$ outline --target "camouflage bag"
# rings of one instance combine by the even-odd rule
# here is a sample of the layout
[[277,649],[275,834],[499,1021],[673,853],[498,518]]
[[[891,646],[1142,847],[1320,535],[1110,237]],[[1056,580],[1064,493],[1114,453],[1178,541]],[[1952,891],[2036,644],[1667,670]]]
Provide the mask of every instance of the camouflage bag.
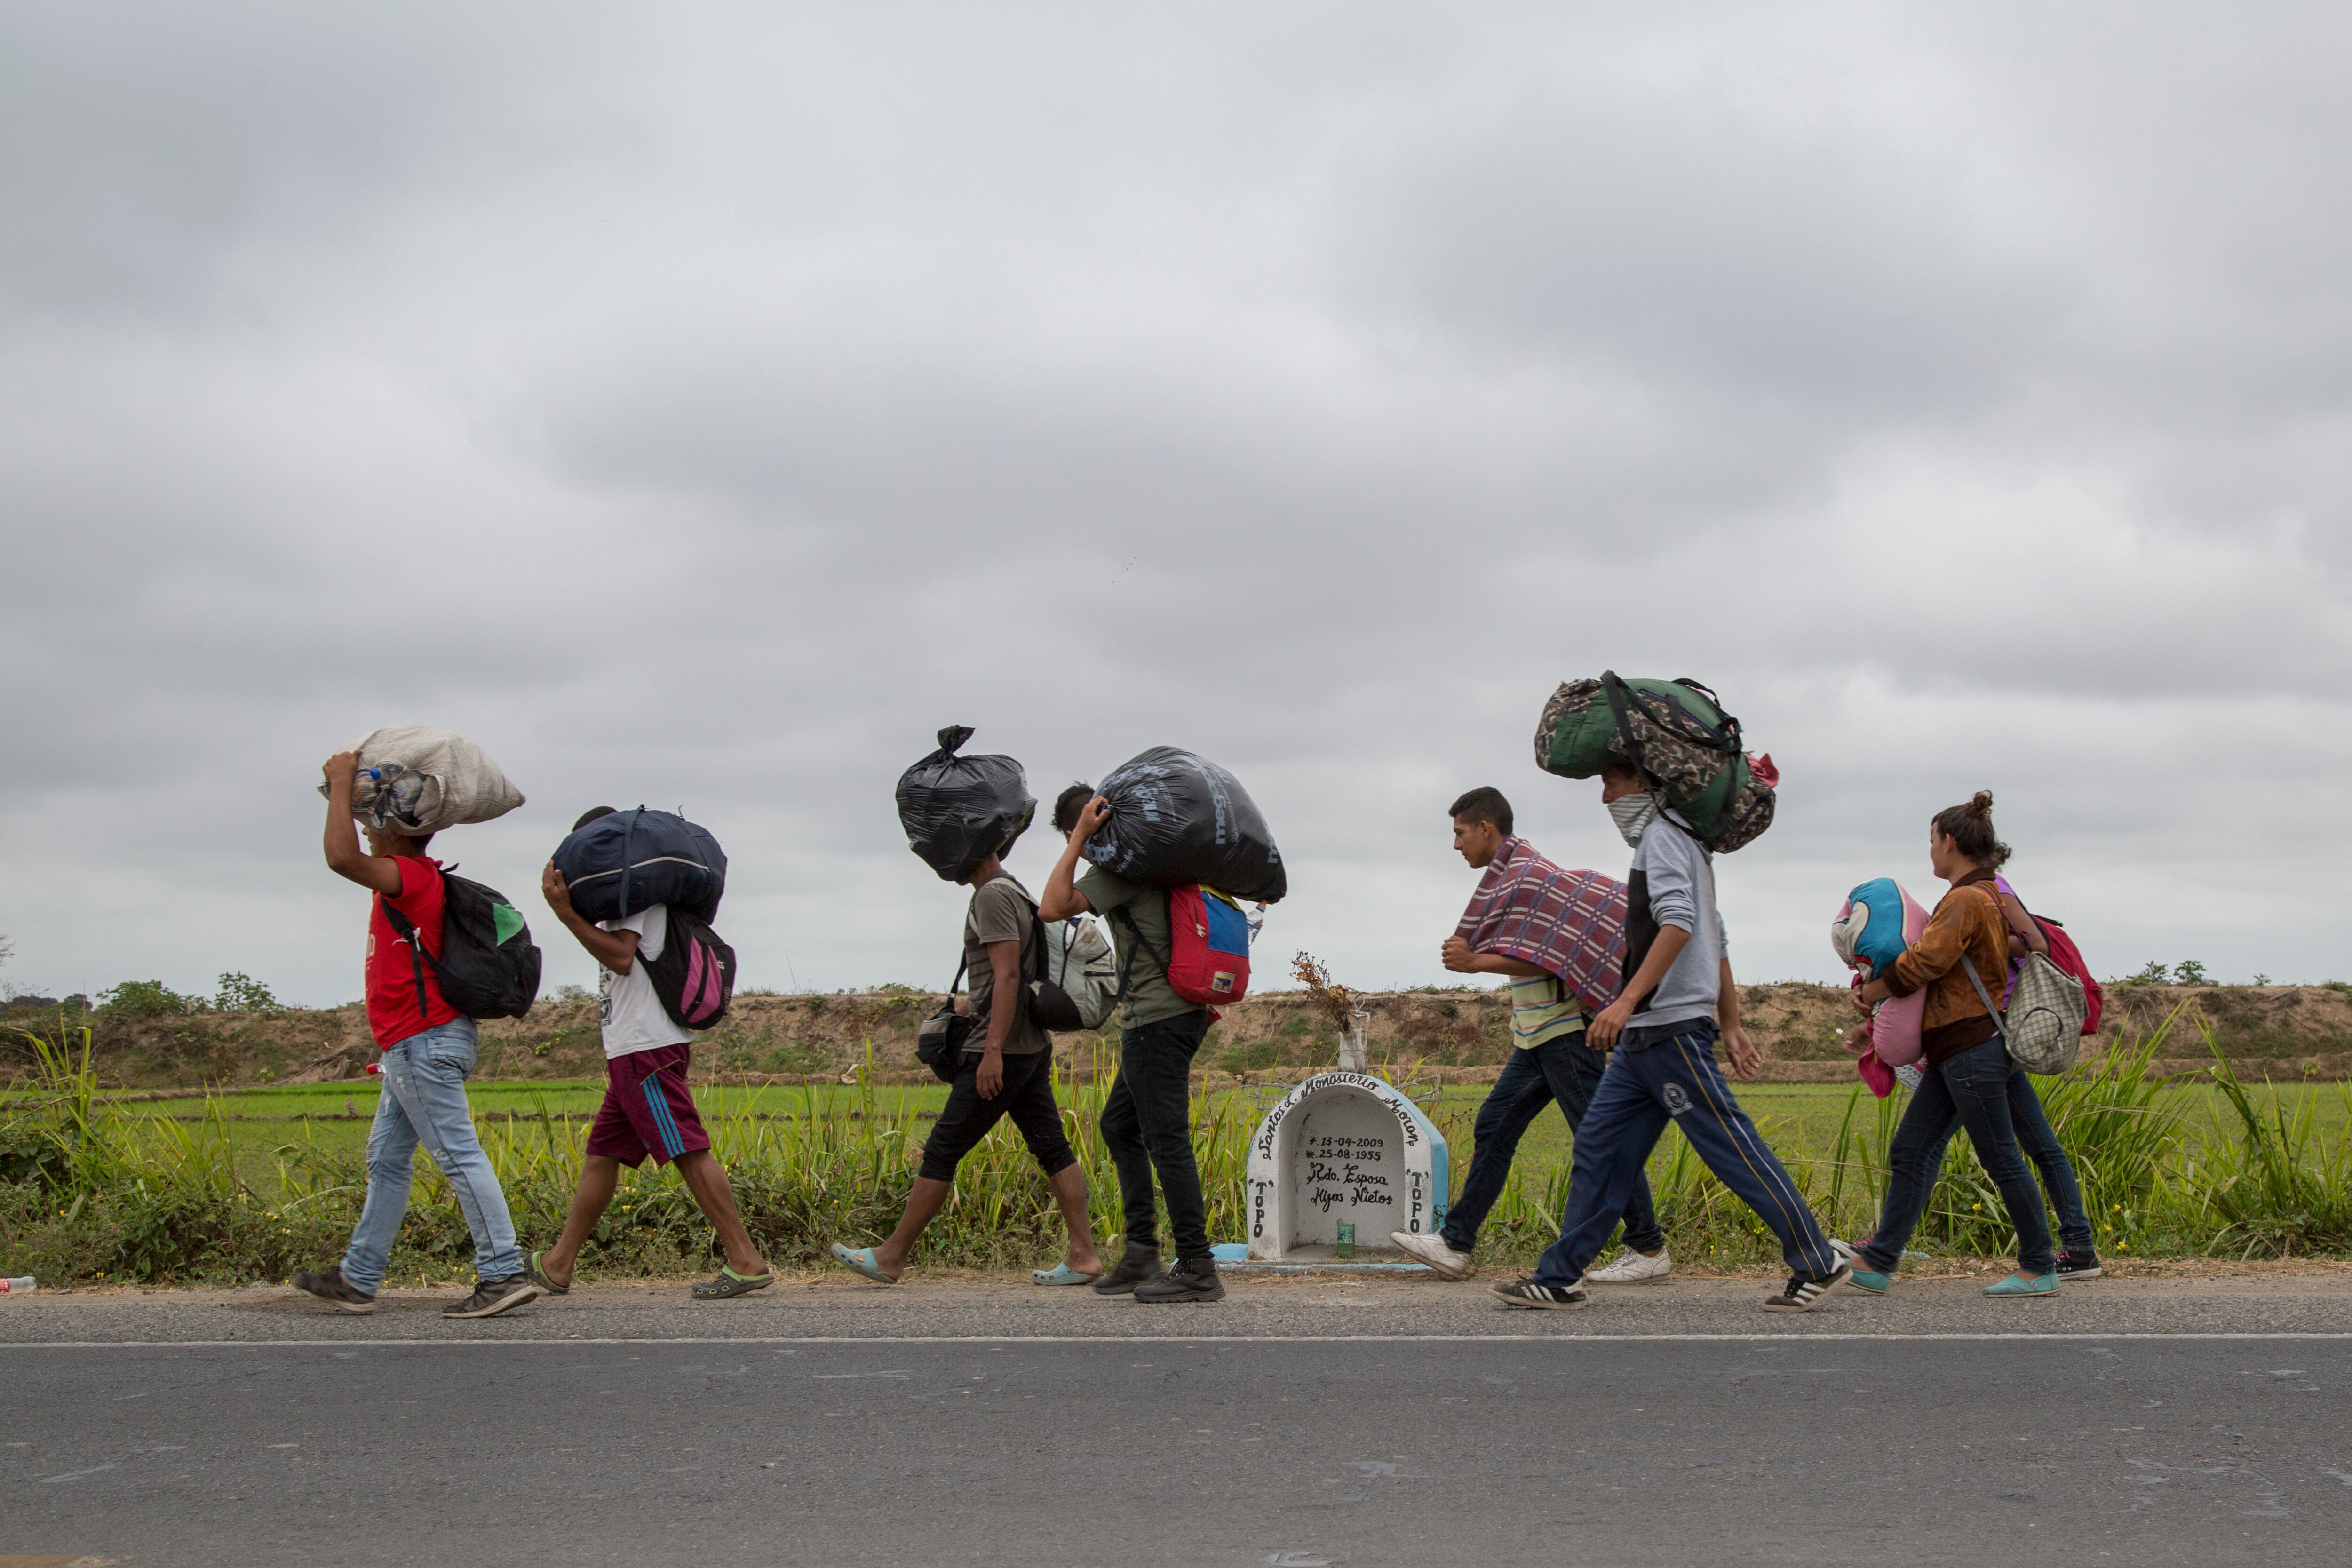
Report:
[[1570,778],[1592,778],[1612,764],[1632,767],[1657,789],[1664,803],[1688,819],[1700,840],[1716,852],[1736,851],[1762,834],[1772,821],[1778,776],[1769,758],[1744,754],[1739,721],[1725,713],[1714,691],[1693,680],[1624,679],[1607,670],[1601,678],[1564,682],[1544,707],[1535,739],[1536,760],[1543,770]]

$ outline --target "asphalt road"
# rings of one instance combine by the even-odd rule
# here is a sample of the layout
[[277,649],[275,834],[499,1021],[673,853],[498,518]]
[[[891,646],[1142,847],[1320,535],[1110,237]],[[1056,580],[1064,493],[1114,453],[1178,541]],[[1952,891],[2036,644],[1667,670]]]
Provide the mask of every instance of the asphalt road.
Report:
[[[423,1310],[356,1320],[291,1311],[274,1294],[26,1300],[1,1310],[0,1564],[51,1554],[136,1563],[649,1563],[1361,1565],[1522,1562],[1568,1564],[1972,1563],[2059,1555],[2093,1562],[2339,1563],[2352,1554],[2352,1317],[2341,1282],[2170,1289],[2116,1281],[2069,1290],[2072,1319],[1983,1313],[1960,1286],[1922,1286],[1792,1319],[1739,1310],[1758,1283],[1683,1283],[1565,1315],[1486,1311],[1469,1288],[1275,1284],[1238,1289],[1224,1309],[1161,1309],[982,1290],[847,1291],[716,1317],[649,1292],[587,1292],[457,1336]],[[790,1334],[821,1298],[876,1332]],[[632,1315],[694,1336],[604,1333]],[[899,1318],[927,1309],[930,1336],[909,1338]],[[1943,1321],[1916,1331],[1898,1314],[1916,1309]],[[1024,1311],[1022,1338],[986,1325]]]

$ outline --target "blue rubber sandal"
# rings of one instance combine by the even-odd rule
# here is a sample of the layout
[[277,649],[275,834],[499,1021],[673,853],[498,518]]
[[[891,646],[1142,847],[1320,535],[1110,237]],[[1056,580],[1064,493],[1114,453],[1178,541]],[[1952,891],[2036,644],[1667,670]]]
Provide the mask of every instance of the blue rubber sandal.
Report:
[[1101,1277],[1099,1273],[1089,1274],[1074,1271],[1066,1263],[1050,1269],[1032,1269],[1030,1277],[1034,1285],[1050,1287],[1089,1285]]
[[875,1259],[873,1247],[852,1249],[835,1242],[829,1249],[834,1259],[855,1273],[874,1282],[888,1285],[898,1283],[896,1279],[882,1272]]

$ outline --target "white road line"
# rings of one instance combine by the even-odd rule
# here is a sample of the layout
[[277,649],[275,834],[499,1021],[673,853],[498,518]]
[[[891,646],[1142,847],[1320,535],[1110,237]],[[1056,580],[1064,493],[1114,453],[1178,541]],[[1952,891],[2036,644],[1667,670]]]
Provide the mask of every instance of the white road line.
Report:
[[695,1346],[774,1345],[791,1346],[1175,1344],[1201,1348],[1226,1344],[1355,1343],[1528,1343],[1560,1345],[1657,1343],[1967,1342],[2063,1343],[2094,1342],[2267,1342],[2352,1341],[2352,1331],[2282,1331],[2081,1332],[1852,1332],[1461,1334],[1055,1335],[663,1337],[585,1337],[543,1338],[0,1342],[0,1350],[210,1349],[262,1350],[301,1348],[339,1349],[447,1347],[471,1348],[655,1345]]

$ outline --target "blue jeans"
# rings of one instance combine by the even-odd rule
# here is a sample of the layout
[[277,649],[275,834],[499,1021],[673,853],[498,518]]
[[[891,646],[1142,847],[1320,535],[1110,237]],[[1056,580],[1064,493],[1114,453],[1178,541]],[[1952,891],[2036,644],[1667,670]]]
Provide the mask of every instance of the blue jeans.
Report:
[[[2036,1276],[2050,1273],[2056,1264],[2042,1195],[2023,1156],[2011,1110],[2011,1064],[2005,1041],[1997,1037],[1927,1068],[1889,1145],[1890,1175],[1876,1231],[1857,1254],[1873,1270],[1895,1269],[1933,1191],[1954,1126],[1966,1127],[1983,1169],[1998,1187],[2018,1237],[2019,1271]],[[2048,1130],[2035,1100],[2035,1118]],[[2079,1192],[2073,1200],[2079,1213]]]
[[1613,1231],[1654,1146],[1671,1119],[1712,1173],[1775,1231],[1792,1275],[1811,1280],[1832,1276],[1841,1266],[1801,1194],[1730,1092],[1713,1053],[1719,1032],[1713,1019],[1700,1019],[1641,1050],[1615,1049],[1576,1136],[1570,1186],[1559,1240],[1541,1257],[1533,1278],[1542,1283],[1567,1286],[1580,1279]]
[[2008,1087],[2008,1102],[2012,1123],[2021,1150],[2038,1170],[2050,1202],[2057,1214],[2060,1242],[2068,1250],[2086,1255],[2095,1253],[2093,1230],[2074,1167],[2051,1126],[2028,1072],[2011,1063]]
[[522,1258],[503,1193],[472,1123],[465,1084],[476,1063],[478,1034],[474,1021],[461,1018],[408,1037],[383,1051],[383,1088],[368,1141],[368,1184],[363,1207],[340,1268],[346,1282],[371,1294],[379,1289],[410,1197],[415,1151],[421,1142],[457,1197],[475,1243],[477,1272],[482,1279],[500,1279],[522,1273]]
[[[1463,1190],[1450,1208],[1440,1237],[1457,1252],[1472,1252],[1482,1222],[1503,1191],[1519,1142],[1545,1106],[1557,1102],[1573,1134],[1580,1128],[1603,1075],[1609,1054],[1586,1047],[1581,1031],[1540,1045],[1515,1049],[1475,1117],[1474,1153]],[[1665,1245],[1644,1176],[1637,1175],[1623,1209],[1625,1244],[1643,1252],[1655,1252]]]

